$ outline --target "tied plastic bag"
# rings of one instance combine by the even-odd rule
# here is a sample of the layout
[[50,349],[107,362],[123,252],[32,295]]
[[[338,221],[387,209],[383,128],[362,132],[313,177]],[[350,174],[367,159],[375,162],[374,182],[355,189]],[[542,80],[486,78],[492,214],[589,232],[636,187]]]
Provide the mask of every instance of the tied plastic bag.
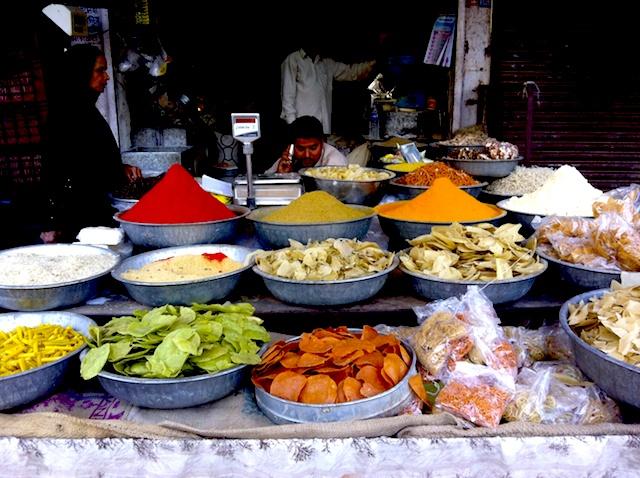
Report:
[[594,384],[586,380],[581,371],[569,363],[547,362],[538,362],[531,368],[523,368],[518,376],[514,399],[506,408],[504,418],[508,421],[524,421],[532,423],[553,424],[589,424],[621,422],[620,412],[615,402],[608,397]]
[[611,191],[593,203],[594,219],[563,217],[550,217],[543,220],[538,228],[536,233],[541,250],[564,261],[600,269],[619,271],[640,271],[640,214],[638,210],[640,203],[640,185],[633,185]]
[[512,346],[516,355],[518,368],[531,366],[535,362],[546,360],[556,360],[573,361],[573,353],[569,337],[566,334],[559,326],[544,326],[537,329],[529,329],[524,327],[504,326],[502,329],[507,339]]
[[437,396],[435,402],[436,408],[451,413],[456,416],[463,418],[477,425],[488,427],[496,427],[500,422],[508,403],[512,400],[515,392],[515,382],[511,376],[486,366],[478,365],[465,362],[460,362],[444,387]]
[[418,321],[421,325],[412,342],[419,361],[435,379],[444,379],[456,366],[455,362],[466,359],[474,363],[487,365],[497,370],[503,371],[513,377],[517,376],[517,358],[514,350],[502,331],[499,320],[491,302],[477,286],[470,286],[461,298],[451,298],[414,308]]

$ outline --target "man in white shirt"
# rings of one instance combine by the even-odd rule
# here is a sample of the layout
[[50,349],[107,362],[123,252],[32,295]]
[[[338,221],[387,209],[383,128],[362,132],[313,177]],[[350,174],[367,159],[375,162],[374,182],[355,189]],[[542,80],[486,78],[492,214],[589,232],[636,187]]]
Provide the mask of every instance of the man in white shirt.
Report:
[[364,80],[372,71],[375,61],[354,64],[350,65],[335,61],[329,58],[323,58],[308,47],[294,52],[287,56],[281,66],[281,93],[282,107],[281,118],[290,124],[297,118],[308,115],[314,116],[320,120],[325,134],[331,134],[331,120],[333,80],[342,81]]
[[[318,119],[312,116],[302,116],[291,123],[290,128],[291,145],[284,149],[281,157],[265,172],[267,174],[296,172],[303,167],[324,166],[348,166],[347,158],[338,150],[324,141],[322,125]],[[289,152],[293,145],[293,155]]]

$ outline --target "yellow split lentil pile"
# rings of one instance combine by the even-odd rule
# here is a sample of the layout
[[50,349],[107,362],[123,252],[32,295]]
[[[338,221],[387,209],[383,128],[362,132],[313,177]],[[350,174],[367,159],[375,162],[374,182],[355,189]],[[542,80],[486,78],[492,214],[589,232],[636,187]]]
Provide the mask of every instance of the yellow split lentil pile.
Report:
[[286,206],[264,217],[264,221],[278,223],[295,224],[335,222],[354,220],[362,218],[369,214],[364,211],[347,206],[325,191],[314,191],[304,194]]

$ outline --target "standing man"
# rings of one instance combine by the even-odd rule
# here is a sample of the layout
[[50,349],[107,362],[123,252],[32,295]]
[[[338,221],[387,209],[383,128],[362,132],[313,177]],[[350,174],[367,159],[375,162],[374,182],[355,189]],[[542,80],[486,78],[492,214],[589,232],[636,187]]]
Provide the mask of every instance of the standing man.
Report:
[[281,118],[290,124],[299,117],[309,115],[316,117],[321,123],[325,134],[331,134],[331,120],[333,80],[342,81],[352,81],[365,79],[371,72],[375,64],[375,60],[367,62],[350,65],[322,57],[315,45],[311,44],[288,55],[281,65],[281,93],[282,107]]

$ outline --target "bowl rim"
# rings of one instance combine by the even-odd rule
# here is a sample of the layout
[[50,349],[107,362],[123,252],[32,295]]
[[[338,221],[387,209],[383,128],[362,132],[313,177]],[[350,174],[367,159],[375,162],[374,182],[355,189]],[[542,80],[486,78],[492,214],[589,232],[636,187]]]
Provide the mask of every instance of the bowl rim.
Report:
[[488,191],[485,186],[481,191],[481,193],[486,194],[492,196],[498,196],[503,198],[504,199],[508,199],[515,196],[522,196],[522,194],[515,194],[517,195],[509,194],[504,194]]
[[[386,395],[389,395],[401,386],[403,381],[414,372],[417,359],[415,351],[408,341],[398,338],[400,342],[411,355],[412,361],[407,372],[398,383],[383,392],[373,396],[341,403],[325,404],[309,404],[283,399],[272,394],[266,390],[256,386],[252,383],[255,392],[259,390],[266,394],[272,399],[285,405],[290,405],[307,407],[320,409],[324,409],[330,407],[336,409],[352,406],[355,404],[359,404],[372,401]],[[285,340],[285,344],[301,340],[301,335]],[[363,329],[357,328],[348,328],[348,331],[361,333]],[[261,357],[265,354],[268,349],[261,353]],[[383,334],[386,335],[393,335],[391,334]]]
[[[409,185],[403,184],[396,182],[401,178],[395,178],[390,181],[390,185],[403,188],[412,189],[428,190],[432,186]],[[478,182],[478,184],[472,185],[456,186],[460,189],[470,189],[483,188],[490,184],[486,181],[482,182]]]
[[372,274],[348,279],[328,280],[302,280],[288,279],[267,273],[261,270],[256,263],[252,268],[253,272],[265,279],[286,283],[304,285],[330,285],[343,284],[355,282],[360,282],[365,280],[374,279],[389,274],[399,266],[399,260],[398,255],[394,253],[393,261],[390,266],[383,270]]
[[345,205],[355,209],[365,210],[370,214],[359,218],[339,221],[323,222],[290,223],[288,223],[266,221],[261,218],[256,218],[254,214],[262,215],[279,210],[288,206],[263,206],[251,211],[247,218],[249,220],[253,222],[274,226],[290,227],[293,226],[303,226],[307,227],[314,226],[322,226],[353,223],[366,220],[373,219],[377,214],[374,208],[367,206],[356,204],[345,204]]
[[442,140],[440,141],[435,141],[429,144],[429,146],[434,147],[440,147],[457,149],[466,148],[486,148],[486,144],[479,143],[473,144],[456,145],[444,143],[448,140]]
[[[157,249],[132,256],[124,260],[115,268],[111,272],[112,277],[119,282],[138,286],[157,287],[178,286],[203,283],[236,275],[241,273],[253,266],[254,260],[251,254],[258,249],[247,248],[247,247],[228,244],[205,244],[201,245],[177,246]],[[169,257],[185,255],[190,255],[188,250],[196,248],[200,249],[209,248],[213,249],[222,246],[245,250],[250,261],[241,267],[225,273],[194,279],[187,279],[182,281],[164,282],[152,282],[127,279],[122,277],[122,273],[127,272],[124,270],[127,263],[133,262],[133,259],[138,259],[152,255],[156,255],[160,252],[169,254],[172,252],[185,251],[185,254],[176,254]],[[144,265],[168,258],[168,257],[156,259],[145,263]]]
[[[151,378],[128,376],[102,370],[98,373],[97,377],[103,379],[135,385],[141,384],[148,385],[161,385],[182,384],[194,382],[198,382],[230,374],[238,371],[243,368],[251,366],[251,364],[239,364],[233,367],[213,373],[207,373],[184,377],[158,378]],[[267,349],[268,342],[260,346],[258,353],[261,356]],[[88,346],[80,355],[81,362],[88,352]]]
[[565,267],[577,269],[582,270],[589,272],[594,272],[606,274],[620,277],[622,271],[615,271],[608,269],[602,269],[594,268],[579,264],[570,263],[554,257],[544,251],[542,251],[539,245],[536,249],[536,253],[541,257],[550,262],[559,264]]
[[[4,381],[7,381],[33,373],[55,365],[61,362],[69,359],[85,350],[88,346],[86,340],[87,338],[83,332],[74,328],[74,330],[82,335],[85,339],[82,345],[56,360],[40,366],[25,371],[3,376],[0,376],[0,387]],[[21,314],[37,315],[41,317],[53,314],[60,315],[58,314],[72,315],[86,322],[87,326],[90,327],[97,326],[97,323],[92,319],[84,315],[72,312],[60,311],[35,311],[33,312],[9,312],[0,314],[0,319],[5,316]],[[57,326],[61,324],[53,324]]]
[[396,177],[396,172],[382,168],[360,167],[365,170],[384,173],[391,176],[385,178],[356,180],[342,179],[336,179],[317,177],[307,173],[309,170],[314,169],[343,168],[348,168],[348,166],[325,165],[323,166],[314,166],[305,168],[301,168],[298,172],[299,175],[316,180],[344,183],[372,183],[388,181]]
[[[502,200],[497,202],[495,205],[506,211],[527,216],[532,216],[532,220],[536,216],[543,218],[548,217],[555,216],[563,218],[577,218],[594,219],[594,216],[565,215],[551,214],[545,214],[525,212],[520,211],[504,206],[504,204],[500,204],[510,199],[511,198],[506,198]],[[510,197],[515,197],[514,195]]]
[[566,334],[570,337],[571,341],[575,346],[579,346],[614,365],[620,366],[631,372],[640,373],[640,367],[632,365],[609,355],[584,341],[581,337],[576,334],[568,323],[569,313],[568,309],[570,304],[577,304],[582,300],[588,302],[591,297],[600,297],[608,292],[612,292],[610,288],[596,289],[579,294],[570,298],[562,304],[559,313],[559,321],[562,328]]
[[[451,284],[487,286],[492,285],[500,285],[523,282],[529,279],[534,279],[544,273],[548,268],[548,262],[543,258],[538,257],[543,265],[543,267],[540,271],[527,275],[523,275],[509,279],[495,279],[490,281],[470,280],[462,280],[444,279],[426,274],[408,270],[401,262],[399,269],[406,274],[417,278],[434,282]],[[405,248],[397,254],[410,250],[412,248]]]
[[512,159],[461,159],[445,157],[440,158],[441,161],[457,162],[472,163],[484,164],[486,163],[491,164],[508,163],[519,162],[524,160],[524,156],[519,156]]
[[148,223],[128,221],[118,217],[125,211],[114,214],[112,218],[122,224],[151,227],[165,227],[170,226],[185,227],[203,225],[209,225],[232,221],[241,219],[247,216],[251,213],[250,209],[244,206],[236,205],[223,205],[237,215],[231,218],[207,221],[183,223]]
[[115,263],[111,266],[103,271],[90,276],[74,280],[51,284],[33,285],[10,285],[0,283],[0,290],[31,290],[50,289],[80,284],[102,277],[112,271],[121,262],[121,256],[117,253],[109,249],[87,244],[66,244],[61,243],[57,244],[40,244],[11,248],[0,251],[0,255],[14,251],[34,248],[49,247],[53,246],[58,247],[89,248],[100,251],[104,255],[108,255],[115,259]]
[[[450,225],[454,223],[458,223],[464,225],[469,225],[493,221],[498,220],[503,218],[507,215],[507,211],[495,205],[489,204],[485,205],[493,207],[501,211],[499,215],[491,218],[486,218],[478,220],[464,221],[448,221],[444,222],[436,221],[422,221],[406,220],[398,219],[388,216],[386,216],[380,212],[376,211],[380,219],[401,223],[423,224],[429,224],[437,226],[442,225]],[[396,202],[407,202],[410,200],[404,200],[402,201],[395,201]]]

